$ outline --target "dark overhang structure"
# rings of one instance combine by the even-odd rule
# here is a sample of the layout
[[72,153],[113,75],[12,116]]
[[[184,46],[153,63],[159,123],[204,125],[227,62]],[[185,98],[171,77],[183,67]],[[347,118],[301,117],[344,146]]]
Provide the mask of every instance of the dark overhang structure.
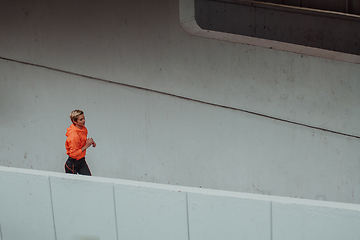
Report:
[[180,15],[182,26],[188,33],[199,36],[236,42],[252,45],[299,53],[314,56],[355,63],[360,63],[360,1],[344,0],[312,0],[268,0],[262,1],[240,0],[180,0]]

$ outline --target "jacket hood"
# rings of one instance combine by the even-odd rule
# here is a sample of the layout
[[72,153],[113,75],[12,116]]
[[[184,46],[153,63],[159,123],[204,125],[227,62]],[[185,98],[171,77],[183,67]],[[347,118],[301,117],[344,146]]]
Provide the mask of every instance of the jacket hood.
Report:
[[72,132],[80,132],[84,130],[85,127],[83,127],[83,129],[81,129],[77,128],[74,124],[71,124],[69,128],[67,128],[67,131],[65,135],[68,137]]

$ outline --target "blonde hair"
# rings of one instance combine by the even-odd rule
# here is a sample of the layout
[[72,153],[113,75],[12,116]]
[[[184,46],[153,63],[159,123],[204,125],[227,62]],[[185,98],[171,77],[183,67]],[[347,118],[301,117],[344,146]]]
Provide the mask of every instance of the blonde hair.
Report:
[[70,114],[70,116],[69,116],[71,120],[73,123],[77,121],[79,116],[85,113],[81,110],[73,110]]

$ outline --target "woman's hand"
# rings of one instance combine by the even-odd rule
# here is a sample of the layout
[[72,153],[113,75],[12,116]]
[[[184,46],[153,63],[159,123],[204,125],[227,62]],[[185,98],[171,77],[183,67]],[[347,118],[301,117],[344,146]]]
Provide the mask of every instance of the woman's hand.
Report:
[[96,147],[96,144],[93,140],[92,146],[95,147]]
[[86,150],[88,148],[95,143],[92,138],[88,138],[86,141],[85,145],[81,148],[82,152]]
[[85,144],[86,148],[90,147],[94,142],[92,138],[89,138],[87,139]]

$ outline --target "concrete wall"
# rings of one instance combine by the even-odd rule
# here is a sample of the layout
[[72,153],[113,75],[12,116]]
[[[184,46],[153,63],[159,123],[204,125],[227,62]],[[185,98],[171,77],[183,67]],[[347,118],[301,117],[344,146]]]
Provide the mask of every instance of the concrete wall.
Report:
[[0,167],[0,240],[19,239],[53,239],[62,240],[107,239],[157,239],[161,240],[174,239],[190,240],[205,239],[262,239],[266,240],[299,239],[358,239],[360,235],[360,205],[267,196],[165,185],[96,177],[78,176],[52,172]]
[[64,145],[66,128],[70,125],[69,114],[73,109],[85,110],[89,135],[95,139],[98,147],[88,150],[87,159],[93,175],[149,182],[274,195],[354,203],[360,203],[360,151],[359,128],[360,106],[359,65],[222,41],[191,36],[182,29],[179,19],[179,2],[166,0],[150,1],[107,1],[103,3],[75,1],[50,2],[39,0],[35,1],[4,1],[0,10],[0,165],[58,172],[62,172],[66,157]]

